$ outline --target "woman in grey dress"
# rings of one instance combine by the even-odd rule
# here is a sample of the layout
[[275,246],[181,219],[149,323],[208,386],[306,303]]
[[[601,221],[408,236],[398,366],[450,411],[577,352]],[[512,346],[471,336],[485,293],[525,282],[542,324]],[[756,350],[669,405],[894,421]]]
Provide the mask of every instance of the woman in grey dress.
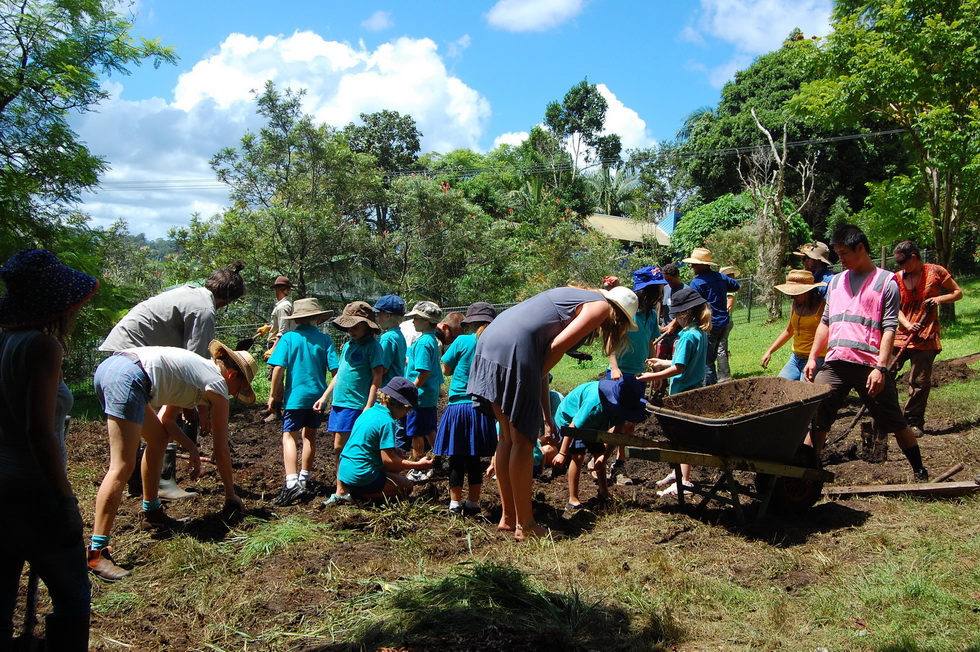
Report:
[[474,398],[477,408],[494,415],[500,425],[499,442],[494,462],[503,513],[497,529],[514,532],[517,540],[544,534],[548,531],[533,520],[531,493],[534,442],[543,422],[546,438],[553,438],[557,431],[550,410],[548,373],[566,352],[600,330],[607,354],[618,349],[628,330],[635,330],[636,295],[628,288],[618,287],[608,291],[565,287],[545,291],[501,313],[487,328],[479,339],[469,378],[468,391]]

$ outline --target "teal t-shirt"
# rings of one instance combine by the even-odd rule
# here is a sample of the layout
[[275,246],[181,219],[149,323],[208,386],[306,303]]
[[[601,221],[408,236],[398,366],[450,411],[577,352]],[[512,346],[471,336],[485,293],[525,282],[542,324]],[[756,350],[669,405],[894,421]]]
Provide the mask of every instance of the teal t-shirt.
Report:
[[405,368],[407,349],[407,344],[403,333],[398,326],[384,332],[380,337],[379,341],[382,351],[382,365],[388,371],[383,375],[382,386],[388,383],[393,377],[405,375]]
[[675,344],[672,362],[674,364],[684,365],[683,373],[670,379],[670,395],[691,389],[703,386],[705,372],[708,338],[708,334],[692,325],[684,328],[679,333]]
[[284,408],[292,410],[311,409],[327,387],[326,371],[336,371],[339,366],[338,356],[331,338],[312,325],[299,325],[293,330],[286,333],[279,340],[268,362],[272,366],[279,366],[285,368],[284,390]]
[[618,366],[622,372],[635,375],[645,372],[645,360],[649,358],[650,342],[660,336],[660,331],[657,314],[654,310],[647,313],[637,313],[635,319],[638,326],[638,331],[628,331],[624,341],[616,355]]
[[340,363],[333,389],[333,406],[361,410],[366,406],[369,392],[373,378],[373,368],[382,366],[382,353],[380,343],[370,334],[358,340],[350,340],[344,345],[340,357]]
[[555,421],[559,428],[564,428],[574,423],[575,427],[605,430],[614,424],[611,413],[605,409],[601,402],[599,391],[599,381],[591,381],[578,386],[571,391],[561,402],[555,415]]
[[477,344],[476,334],[468,334],[457,337],[441,359],[442,363],[454,369],[450,382],[448,402],[453,403],[470,402],[472,397],[466,391],[470,371]]
[[444,381],[441,366],[439,342],[434,330],[423,334],[419,337],[408,351],[406,377],[413,382],[417,379],[421,372],[429,371],[430,375],[426,381],[419,389],[419,407],[435,407],[438,402],[440,387]]
[[381,450],[397,448],[397,423],[393,418],[388,408],[376,402],[371,408],[363,412],[354,424],[347,443],[341,454],[337,474],[341,482],[350,486],[365,486],[375,481],[384,468],[381,454]]

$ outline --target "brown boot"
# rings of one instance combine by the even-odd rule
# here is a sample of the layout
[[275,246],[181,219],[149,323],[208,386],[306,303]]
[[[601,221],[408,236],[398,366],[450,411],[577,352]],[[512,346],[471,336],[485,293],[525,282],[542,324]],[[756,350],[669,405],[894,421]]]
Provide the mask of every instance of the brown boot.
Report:
[[141,512],[141,522],[140,527],[142,531],[155,531],[159,532],[170,531],[179,531],[183,530],[186,524],[186,519],[177,520],[167,515],[162,507],[153,510]]
[[116,582],[128,576],[130,572],[115,564],[107,548],[101,550],[87,550],[87,563],[93,574],[108,582]]

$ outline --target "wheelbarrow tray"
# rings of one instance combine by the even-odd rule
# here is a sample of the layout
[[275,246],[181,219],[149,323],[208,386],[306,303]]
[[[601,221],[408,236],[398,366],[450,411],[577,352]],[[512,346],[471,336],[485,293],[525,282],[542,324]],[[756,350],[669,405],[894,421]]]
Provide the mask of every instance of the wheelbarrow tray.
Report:
[[809,424],[821,400],[831,392],[830,386],[813,384],[776,377],[759,377],[732,381],[664,397],[663,406],[647,406],[656,417],[666,438],[678,448],[725,457],[736,457],[786,463],[792,462],[798,448],[807,433]]

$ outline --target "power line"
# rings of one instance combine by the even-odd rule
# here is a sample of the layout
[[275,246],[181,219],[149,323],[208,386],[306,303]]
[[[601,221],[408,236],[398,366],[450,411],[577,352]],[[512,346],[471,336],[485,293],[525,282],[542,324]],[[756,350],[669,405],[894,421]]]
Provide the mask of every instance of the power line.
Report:
[[[483,173],[519,173],[530,175],[577,170],[582,171],[601,166],[608,166],[622,161],[618,159],[600,159],[583,167],[567,162],[552,165],[542,164],[520,167],[511,165],[475,167],[448,167],[437,170],[403,168],[385,173],[385,178],[393,178],[416,175],[429,177],[450,174],[465,177],[474,177]],[[188,179],[150,179],[139,181],[103,181],[96,192],[142,192],[165,191],[228,190],[232,186],[214,179],[192,178]],[[905,133],[905,128],[872,132],[851,134],[788,142],[786,146],[791,148],[894,135]],[[768,143],[749,146],[692,151],[672,151],[671,155],[681,159],[712,156],[739,155],[768,150]]]

